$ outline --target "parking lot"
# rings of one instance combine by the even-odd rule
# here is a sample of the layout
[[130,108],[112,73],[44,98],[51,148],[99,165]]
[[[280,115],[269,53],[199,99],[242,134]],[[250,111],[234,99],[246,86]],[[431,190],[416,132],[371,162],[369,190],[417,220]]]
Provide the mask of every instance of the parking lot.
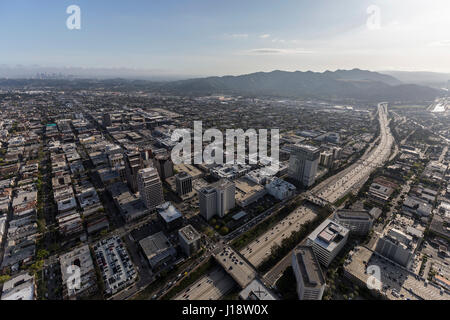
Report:
[[105,295],[110,296],[125,288],[134,282],[137,277],[137,273],[123,244],[119,237],[115,236],[101,241],[94,245],[95,260],[100,269],[105,287]]
[[367,267],[374,265],[380,267],[381,285],[381,291],[388,299],[393,300],[450,300],[450,295],[439,287],[422,279],[415,275],[398,266],[386,259],[376,254],[364,247],[358,247],[357,252],[353,254],[348,263],[345,267],[346,271],[351,273],[355,277],[366,283],[370,275],[367,272]]
[[240,251],[245,258],[256,267],[259,265],[270,255],[272,246],[281,244],[282,240],[289,237],[291,233],[300,229],[301,225],[313,219],[317,214],[310,208],[306,206],[300,206],[280,222]]

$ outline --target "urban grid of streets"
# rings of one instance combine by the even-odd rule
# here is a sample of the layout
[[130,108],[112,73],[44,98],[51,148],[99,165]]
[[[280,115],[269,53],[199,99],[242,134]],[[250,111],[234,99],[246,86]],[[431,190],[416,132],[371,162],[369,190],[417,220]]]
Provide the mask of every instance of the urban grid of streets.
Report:
[[[355,185],[361,185],[377,167],[382,165],[389,157],[393,144],[393,138],[390,132],[387,116],[387,103],[379,103],[378,108],[380,131],[379,144],[369,154],[365,154],[362,159],[335,177],[331,177],[309,192],[307,192],[331,204],[352,190]],[[275,244],[280,244],[283,239],[288,237],[293,230],[299,230],[302,224],[313,219],[315,215],[314,211],[306,206],[301,206],[261,236],[240,251],[240,254],[256,268],[271,253],[271,249]],[[272,287],[278,278],[282,275],[284,270],[290,265],[291,259],[291,253],[289,253],[275,266],[262,277]],[[188,292],[200,286],[203,282],[209,283],[209,276],[205,276],[184,291],[182,296],[186,299],[190,298],[195,300],[196,295],[189,295]],[[219,278],[215,283],[221,283],[220,286],[223,287],[224,278]],[[297,197],[304,198],[303,193]],[[228,282],[233,282],[229,277]]]
[[[79,149],[83,164],[87,169],[87,177],[92,183],[108,215],[111,226],[111,232],[101,236],[88,237],[86,244],[92,246],[102,239],[117,236],[123,239],[132,262],[139,275],[138,280],[106,298],[116,300],[140,298],[155,299],[165,298],[166,294],[199,270],[209,261],[215,259],[218,263],[172,297],[181,300],[220,299],[236,289],[236,283],[243,289],[255,276],[269,288],[276,291],[276,284],[291,262],[292,250],[266,272],[260,273],[259,268],[270,256],[274,247],[280,246],[295,232],[300,230],[303,225],[316,219],[318,206],[332,208],[329,218],[336,209],[342,209],[347,202],[337,205],[337,200],[344,199],[350,192],[354,195],[361,189],[374,171],[384,167],[387,162],[396,159],[397,155],[405,151],[400,149],[419,129],[428,130],[428,128],[414,120],[407,122],[405,116],[398,114],[398,110],[391,113],[395,116],[388,121],[388,103],[379,103],[377,109],[379,133],[367,146],[359,159],[355,158],[349,166],[325,179],[309,190],[298,189],[290,196],[265,208],[226,235],[221,235],[215,229],[212,235],[203,235],[202,244],[204,251],[194,258],[181,259],[180,267],[170,273],[172,268],[169,264],[164,272],[152,269],[142,252],[134,235],[151,230],[161,230],[159,221],[155,215],[150,215],[135,222],[124,223],[119,211],[91,160],[92,156],[84,147]],[[39,164],[43,169],[43,209],[47,231],[43,233],[43,241],[50,247],[55,240],[53,230],[59,227],[54,217],[56,209],[52,203],[52,165],[48,151],[45,150]],[[284,208],[299,202],[303,203],[282,219],[238,250],[232,249],[233,241],[277,214]],[[51,280],[57,278],[60,253],[54,253],[43,260],[42,278]],[[411,130],[396,145],[389,123],[399,118],[402,125],[414,124],[415,128]],[[411,190],[414,179],[420,174],[416,171],[391,201],[394,204],[403,202]],[[87,117],[106,140],[115,141],[114,133],[108,130],[85,110]],[[189,222],[199,230],[210,227],[204,220],[194,213],[195,209],[187,215]],[[374,248],[377,240],[383,233],[387,223],[377,223],[374,227],[375,236],[368,242],[367,248]],[[433,255],[436,260],[440,259],[431,248],[431,242],[425,242],[427,254],[414,256],[414,267],[419,268],[418,259]],[[394,206],[390,206],[386,211],[384,221],[392,221],[396,215]],[[444,163],[447,158],[448,146],[444,146],[437,158],[438,163]],[[58,283],[48,280],[48,290],[58,291]],[[434,271],[433,265],[428,264],[424,267],[427,275]],[[426,157],[426,150],[417,152],[422,160]],[[435,289],[428,289],[430,297],[436,297]],[[396,290],[385,294],[390,297],[397,297]],[[419,285],[412,280],[407,279],[413,288]],[[448,142],[439,132],[436,137]],[[154,286],[160,279],[164,279],[164,283]],[[46,146],[51,140],[46,137],[44,141]],[[170,240],[174,241],[175,234],[170,234]],[[304,246],[306,238],[298,243]],[[370,119],[375,120],[371,113]]]

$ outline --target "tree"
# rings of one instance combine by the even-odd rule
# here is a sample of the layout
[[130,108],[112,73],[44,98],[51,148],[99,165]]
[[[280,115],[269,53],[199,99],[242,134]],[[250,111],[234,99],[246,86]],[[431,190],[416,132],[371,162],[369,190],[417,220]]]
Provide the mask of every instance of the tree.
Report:
[[0,284],[1,284],[7,281],[11,278],[9,275],[3,275],[1,276],[0,277]]
[[49,256],[49,252],[48,251],[44,249],[40,249],[37,254],[37,257],[39,260],[47,258]]
[[223,226],[220,230],[222,234],[228,234],[229,230],[229,228],[225,226]]

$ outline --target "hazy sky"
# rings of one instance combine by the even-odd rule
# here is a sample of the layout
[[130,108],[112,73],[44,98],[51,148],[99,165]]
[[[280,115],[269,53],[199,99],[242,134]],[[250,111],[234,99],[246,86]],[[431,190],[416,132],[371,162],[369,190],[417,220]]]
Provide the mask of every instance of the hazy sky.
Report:
[[[355,68],[375,70],[424,70],[450,73],[450,0],[260,0],[148,0],[144,1],[64,0],[13,0],[0,2],[0,65],[34,65],[60,67],[136,68],[164,74],[211,75],[237,74],[278,69],[285,70],[309,70],[318,71]],[[81,30],[69,30],[66,26],[66,8],[74,3],[81,8]],[[367,21],[371,15],[366,11],[371,4],[380,8],[380,29],[368,28]]]

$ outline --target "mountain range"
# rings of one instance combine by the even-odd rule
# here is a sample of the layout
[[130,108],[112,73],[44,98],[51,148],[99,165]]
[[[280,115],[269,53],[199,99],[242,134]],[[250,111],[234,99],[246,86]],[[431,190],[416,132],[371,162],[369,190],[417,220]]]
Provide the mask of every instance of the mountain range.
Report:
[[432,100],[443,93],[441,90],[421,85],[404,83],[393,76],[380,73],[357,69],[349,70],[326,71],[322,73],[308,71],[304,72],[297,71],[293,72],[280,71],[264,72],[259,72],[245,75],[235,76],[211,77],[174,81],[160,84],[157,89],[163,91],[196,95],[201,94],[235,94],[251,96],[273,96],[299,98],[317,98],[335,100],[351,100],[372,101],[376,100],[397,101],[423,101]]
[[277,70],[270,72],[258,72],[244,75],[234,76],[210,77],[171,81],[128,80],[124,79],[92,80],[83,79],[65,80],[0,80],[0,87],[15,85],[26,85],[30,87],[51,86],[60,86],[81,89],[111,86],[116,90],[146,90],[154,92],[189,95],[233,94],[253,97],[264,96],[298,98],[313,98],[333,100],[380,101],[396,101],[409,102],[430,101],[446,92],[443,90],[415,83],[404,82],[391,75],[359,69],[346,70],[326,71],[322,73],[309,71],[305,72],[298,71],[290,72]]

